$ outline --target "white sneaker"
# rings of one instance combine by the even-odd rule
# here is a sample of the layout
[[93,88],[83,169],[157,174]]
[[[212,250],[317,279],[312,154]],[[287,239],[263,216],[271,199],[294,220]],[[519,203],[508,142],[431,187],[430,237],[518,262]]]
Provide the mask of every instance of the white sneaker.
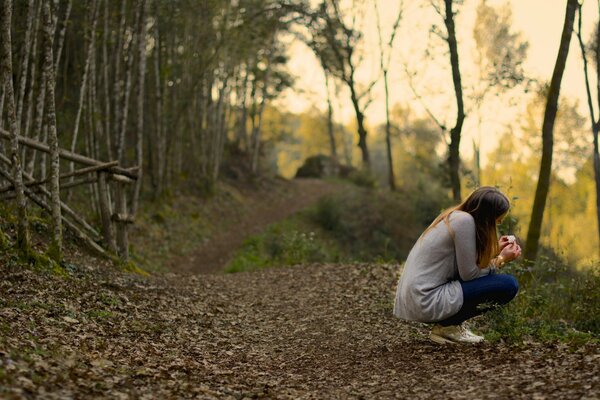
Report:
[[484,337],[476,335],[462,325],[443,326],[435,324],[430,334],[430,339],[435,342],[440,344],[451,343],[479,343],[484,341]]

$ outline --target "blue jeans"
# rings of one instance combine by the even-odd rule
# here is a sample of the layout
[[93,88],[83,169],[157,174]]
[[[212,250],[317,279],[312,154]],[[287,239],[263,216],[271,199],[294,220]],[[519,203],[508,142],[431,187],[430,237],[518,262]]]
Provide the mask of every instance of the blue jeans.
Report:
[[516,295],[519,288],[517,279],[513,276],[508,274],[491,274],[469,281],[460,281],[463,293],[463,304],[458,313],[437,323],[443,326],[458,325],[467,320],[488,311],[498,305],[504,305],[511,301]]

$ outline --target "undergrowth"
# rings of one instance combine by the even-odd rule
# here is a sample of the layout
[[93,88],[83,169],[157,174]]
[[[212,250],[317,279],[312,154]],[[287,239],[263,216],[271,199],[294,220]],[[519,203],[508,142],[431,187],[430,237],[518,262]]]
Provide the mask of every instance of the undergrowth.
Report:
[[280,223],[273,225],[261,234],[249,237],[226,268],[226,272],[237,272],[279,266],[316,262],[341,262],[345,263],[362,262],[387,263],[405,259],[412,244],[426,226],[426,221],[432,219],[443,206],[439,203],[432,207],[433,202],[416,201],[407,196],[387,191],[354,186],[350,186],[339,194],[324,197],[314,206]]
[[300,214],[296,216],[272,225],[263,233],[246,239],[232,261],[226,266],[225,271],[230,273],[282,266],[320,262],[336,262],[341,261],[339,250],[334,242],[328,239],[326,235],[316,227],[310,224],[307,220],[306,214]]
[[487,328],[487,338],[493,341],[501,340],[515,344],[524,343],[533,339],[545,342],[564,342],[576,345],[587,343],[591,341],[600,343],[600,266],[594,266],[584,270],[577,270],[556,259],[541,257],[536,264],[527,267],[522,263],[508,266],[504,272],[514,274],[519,280],[521,287],[517,297],[505,307],[501,307],[486,314],[477,322]]

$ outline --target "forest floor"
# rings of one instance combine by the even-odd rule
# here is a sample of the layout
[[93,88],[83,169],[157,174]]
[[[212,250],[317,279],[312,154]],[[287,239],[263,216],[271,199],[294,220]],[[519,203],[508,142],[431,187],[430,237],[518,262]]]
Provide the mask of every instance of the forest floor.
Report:
[[231,399],[258,398],[297,399],[345,398],[355,399],[388,398],[600,398],[600,347],[591,344],[578,346],[530,342],[512,346],[499,342],[467,346],[441,346],[429,341],[427,325],[403,322],[392,316],[392,299],[400,266],[395,264],[303,265],[232,274],[198,274],[189,269],[146,276],[118,271],[82,253],[70,253],[71,262],[63,276],[34,270],[20,265],[7,255],[0,255],[0,393],[0,398],[22,398],[59,399],[67,398],[156,399],[168,398]]

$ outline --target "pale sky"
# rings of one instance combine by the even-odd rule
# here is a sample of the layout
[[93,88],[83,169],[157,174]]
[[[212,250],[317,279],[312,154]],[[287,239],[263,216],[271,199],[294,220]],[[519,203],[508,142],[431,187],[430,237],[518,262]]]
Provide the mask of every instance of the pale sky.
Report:
[[[410,105],[415,112],[425,116],[423,108],[415,98],[407,83],[407,78],[403,65],[407,64],[409,70],[417,73],[413,81],[424,101],[437,117],[449,126],[453,126],[455,115],[455,103],[446,43],[429,35],[431,24],[436,23],[443,29],[443,21],[425,1],[405,0],[404,16],[396,40],[389,72],[391,104],[399,102]],[[511,4],[513,12],[513,31],[522,33],[524,39],[530,43],[525,68],[527,76],[549,81],[555,64],[566,8],[566,0],[488,0],[489,5]],[[293,43],[290,52],[290,70],[297,78],[294,92],[289,92],[281,102],[291,111],[300,112],[313,105],[325,111],[326,98],[323,72],[316,59],[303,44]],[[476,119],[468,116],[464,125],[461,152],[467,156],[471,154],[472,138],[481,132],[483,153],[490,151],[507,124],[514,121],[516,113],[520,110],[518,105],[510,111],[501,105],[491,105],[490,117],[484,121],[481,130],[477,126]],[[472,36],[476,8],[480,0],[465,0],[456,21],[463,86],[467,86],[474,76],[474,43]],[[366,0],[367,8],[360,14],[364,16],[359,24],[365,36],[363,49],[364,59],[358,74],[358,80],[365,84],[378,75],[379,63],[379,48],[372,0]],[[580,99],[581,114],[589,118],[586,104],[580,48],[574,33],[560,95]],[[385,42],[399,9],[399,0],[378,0]],[[383,85],[381,81],[374,93],[375,99],[366,113],[368,125],[373,126],[385,120]],[[589,38],[598,15],[596,2],[588,0],[584,4],[584,39]],[[341,95],[341,114],[336,119],[347,122],[354,116],[348,96]],[[432,56],[424,55],[429,43],[435,43],[429,46]],[[522,106],[528,101],[524,94]]]

